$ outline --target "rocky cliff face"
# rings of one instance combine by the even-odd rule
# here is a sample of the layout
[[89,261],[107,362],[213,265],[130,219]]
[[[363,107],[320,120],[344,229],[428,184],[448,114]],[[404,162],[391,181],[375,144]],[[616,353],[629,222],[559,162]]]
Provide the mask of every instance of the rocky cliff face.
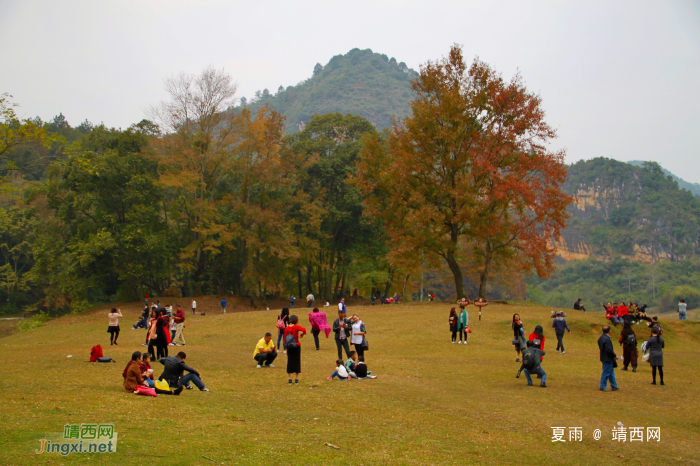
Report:
[[571,167],[564,189],[575,198],[568,208],[571,217],[566,228],[554,242],[559,257],[565,261],[582,260],[592,257],[604,260],[619,256],[646,263],[662,260],[676,260],[698,254],[700,204],[696,198],[686,191],[679,190],[675,182],[656,169],[658,165],[642,168],[603,158],[577,163]]

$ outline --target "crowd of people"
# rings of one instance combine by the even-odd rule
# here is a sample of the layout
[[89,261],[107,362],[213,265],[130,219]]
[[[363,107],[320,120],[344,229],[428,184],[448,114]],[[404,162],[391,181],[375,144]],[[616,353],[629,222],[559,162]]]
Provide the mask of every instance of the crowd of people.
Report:
[[[623,326],[618,341],[624,353],[620,356],[616,356],[610,335],[611,326],[605,325],[602,329],[603,333],[598,341],[602,369],[600,389],[606,392],[608,382],[613,391],[618,390],[614,370],[617,366],[617,360],[623,360],[622,370],[627,371],[631,365],[633,373],[637,371],[638,363],[638,340],[633,325],[645,320],[650,331],[650,336],[641,346],[644,360],[650,363],[652,370],[652,384],[656,384],[656,375],[658,371],[660,384],[664,386],[663,377],[663,349],[665,345],[662,335],[663,330],[659,324],[658,316],[650,317],[646,315],[647,305],[640,307],[633,303],[625,304],[612,303],[605,306],[606,318],[614,324]],[[513,332],[513,343],[516,353],[516,362],[522,363],[515,377],[520,377],[521,372],[525,372],[528,385],[532,385],[531,375],[534,374],[541,379],[541,386],[546,387],[546,373],[541,365],[545,355],[545,338],[542,325],[536,325],[525,341],[525,327],[518,313],[512,316],[511,328]],[[565,318],[566,314],[562,310],[552,314],[552,324],[557,340],[556,353],[565,354],[563,340],[565,333],[572,334]],[[454,344],[456,314],[453,307],[449,316],[453,342]],[[578,310],[584,310],[582,304]]]
[[[183,388],[191,390],[193,384],[202,391],[208,391],[201,379],[199,372],[185,364],[186,353],[178,352],[176,356],[168,356],[168,346],[185,346],[185,313],[177,303],[175,309],[169,304],[162,307],[157,300],[150,308],[146,305],[139,320],[133,325],[133,329],[143,328],[147,330],[144,345],[148,348],[147,352],[134,352],[123,373],[125,390],[137,392],[146,389],[153,389],[155,394],[179,394]],[[658,372],[660,385],[664,385],[663,372],[663,351],[665,344],[657,316],[651,317],[646,316],[647,306],[621,302],[603,305],[607,318],[614,326],[623,325],[617,342],[622,348],[622,356],[616,356],[610,335],[611,326],[605,325],[598,343],[602,368],[600,389],[606,391],[608,383],[613,391],[618,389],[614,370],[621,359],[626,372],[631,365],[633,372],[637,372],[639,355],[637,334],[632,326],[646,320],[651,334],[641,347],[643,360],[650,363],[652,370],[652,383],[656,384]],[[308,317],[316,351],[320,351],[322,331],[328,339],[333,331],[338,357],[329,380],[348,381],[354,379],[375,378],[367,368],[365,353],[369,347],[366,337],[367,328],[357,313],[349,316],[344,298],[338,304],[338,317],[329,325],[326,313],[318,308],[313,308]],[[280,346],[287,357],[286,371],[289,385],[298,385],[302,371],[301,356],[302,340],[308,330],[301,326],[297,315],[290,315],[289,307],[284,307],[277,317],[277,344],[269,331],[255,345],[253,356],[257,368],[273,368]],[[525,325],[517,313],[512,316],[511,326],[516,359],[520,366],[516,378],[524,371],[528,385],[533,385],[532,376],[541,379],[540,386],[546,387],[547,374],[542,366],[545,355],[545,338],[543,325],[536,325],[526,339]],[[465,305],[461,303],[459,313],[455,307],[450,309],[449,322],[452,343],[467,344],[469,332],[469,315]],[[557,339],[556,353],[565,354],[564,335],[572,333],[563,310],[552,313],[552,326]],[[119,309],[113,308],[109,314],[110,344],[116,345],[119,334],[119,319],[123,317]],[[163,374],[155,380],[151,360],[156,360],[164,366]],[[679,304],[679,318],[684,320],[687,307],[682,299]],[[573,307],[586,312],[579,298]],[[222,314],[226,312],[226,302],[224,297],[221,303]],[[307,305],[312,304],[315,298],[309,293]],[[196,301],[192,299],[192,312],[196,315]],[[290,304],[295,306],[295,298],[291,295]]]

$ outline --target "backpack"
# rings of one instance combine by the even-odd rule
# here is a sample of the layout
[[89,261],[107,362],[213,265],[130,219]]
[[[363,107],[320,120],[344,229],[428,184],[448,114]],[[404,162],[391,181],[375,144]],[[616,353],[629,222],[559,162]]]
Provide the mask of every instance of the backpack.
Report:
[[288,335],[285,338],[285,346],[288,348],[298,348],[298,345],[291,331],[290,331]]
[[285,325],[284,316],[280,315],[276,324],[276,327],[279,329],[284,329],[285,327]]
[[539,348],[541,347],[541,340],[537,338],[536,337],[533,341],[533,346]]
[[527,352],[523,352],[523,365],[526,369],[531,370],[535,369],[536,365],[536,357],[534,353],[534,351],[525,351]]
[[633,334],[628,334],[626,338],[625,344],[631,346],[636,346],[637,340],[636,341],[636,336]]

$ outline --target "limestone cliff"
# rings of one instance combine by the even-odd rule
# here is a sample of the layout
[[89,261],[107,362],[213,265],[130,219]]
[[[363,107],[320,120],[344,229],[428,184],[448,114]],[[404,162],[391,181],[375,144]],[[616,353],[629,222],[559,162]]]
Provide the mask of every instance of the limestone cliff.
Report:
[[575,198],[567,209],[571,215],[567,227],[559,238],[553,241],[559,257],[566,261],[587,259],[592,256],[602,260],[606,260],[619,255],[640,262],[655,262],[661,260],[675,260],[698,255],[700,239],[700,201],[688,191],[679,189],[677,183],[663,173],[657,164],[650,164],[640,167],[603,158],[579,162],[571,166],[564,189]]

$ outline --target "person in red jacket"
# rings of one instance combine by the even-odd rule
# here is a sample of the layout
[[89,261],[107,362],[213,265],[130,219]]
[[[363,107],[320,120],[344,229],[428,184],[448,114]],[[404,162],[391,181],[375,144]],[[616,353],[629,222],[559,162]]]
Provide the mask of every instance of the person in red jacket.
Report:
[[617,315],[619,323],[626,323],[629,315],[629,310],[627,306],[625,304],[623,300],[618,307],[617,310]]
[[544,351],[545,342],[545,338],[543,334],[543,327],[540,325],[536,325],[534,332],[529,335],[529,340],[533,342],[534,347]]
[[614,307],[609,303],[608,302],[607,306],[602,303],[600,303],[604,308],[606,312],[606,319],[610,320],[610,322],[617,326],[619,322],[616,315],[616,311]]
[[[295,374],[295,384],[298,385],[298,383],[301,371],[301,352],[300,339],[307,333],[306,329],[298,325],[298,318],[295,314],[289,317],[289,326],[284,329],[284,340],[286,347],[288,360],[287,364],[288,384],[292,385],[292,374]],[[293,337],[293,341],[289,338],[290,336]]]
[[177,346],[186,346],[185,339],[183,333],[184,328],[185,324],[184,323],[186,318],[184,312],[179,305],[176,305],[176,311],[174,316],[174,320],[176,324],[176,331],[175,336],[172,342],[174,344]]

